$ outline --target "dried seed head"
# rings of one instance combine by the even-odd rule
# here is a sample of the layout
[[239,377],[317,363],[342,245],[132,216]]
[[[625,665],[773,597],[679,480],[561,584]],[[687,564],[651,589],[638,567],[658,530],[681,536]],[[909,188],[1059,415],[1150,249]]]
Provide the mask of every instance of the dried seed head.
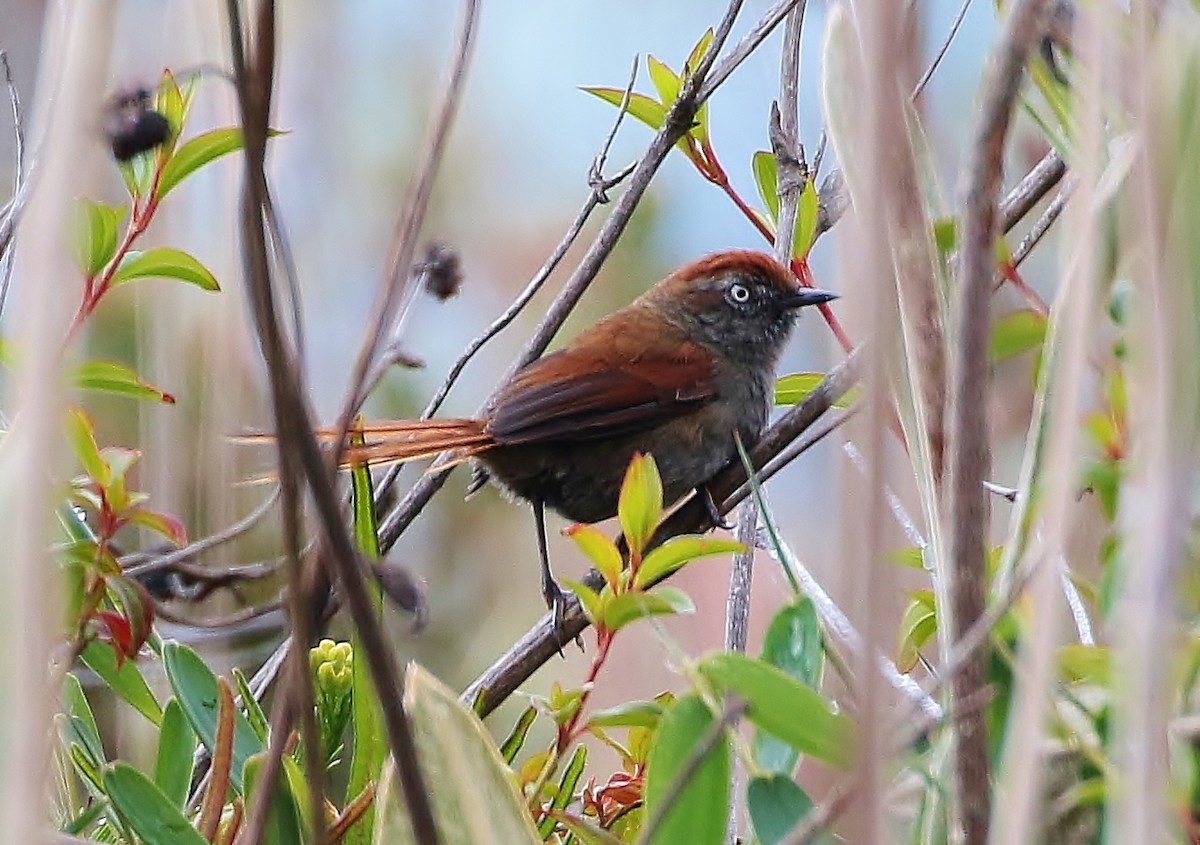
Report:
[[448,244],[434,241],[427,246],[425,259],[419,266],[419,271],[423,274],[425,290],[440,301],[453,297],[459,292],[463,279],[460,259],[456,251]]

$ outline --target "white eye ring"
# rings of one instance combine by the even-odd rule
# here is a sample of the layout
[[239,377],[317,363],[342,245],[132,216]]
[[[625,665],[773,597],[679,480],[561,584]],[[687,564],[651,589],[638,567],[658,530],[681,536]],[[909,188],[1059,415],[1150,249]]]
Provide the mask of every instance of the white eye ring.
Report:
[[739,283],[732,283],[728,290],[728,296],[731,301],[736,304],[743,304],[749,301],[750,297],[750,292],[747,287]]

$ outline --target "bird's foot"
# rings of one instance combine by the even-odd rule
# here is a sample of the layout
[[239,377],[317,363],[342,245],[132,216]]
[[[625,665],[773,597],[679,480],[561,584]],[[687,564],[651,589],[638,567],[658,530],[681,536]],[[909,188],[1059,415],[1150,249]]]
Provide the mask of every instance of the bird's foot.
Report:
[[542,584],[542,594],[547,606],[552,615],[552,628],[560,657],[564,657],[561,646],[565,643],[565,634],[564,621],[567,599],[566,593],[553,577],[543,577]]
[[726,530],[732,530],[734,525],[725,520],[719,511],[713,498],[707,486],[702,485],[696,488],[696,492],[705,510],[705,513],[710,523],[711,527]]

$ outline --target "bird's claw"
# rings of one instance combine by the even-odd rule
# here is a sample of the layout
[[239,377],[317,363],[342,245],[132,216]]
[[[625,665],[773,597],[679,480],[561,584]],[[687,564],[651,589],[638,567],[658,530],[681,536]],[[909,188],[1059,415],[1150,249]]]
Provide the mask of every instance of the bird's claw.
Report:
[[548,608],[551,612],[552,618],[552,628],[560,657],[564,657],[562,650],[564,642],[564,621],[567,599],[567,595],[553,578],[543,579],[542,588],[542,594]]
[[710,492],[704,487],[698,487],[697,492],[705,509],[706,515],[712,527],[724,530],[732,530],[735,526],[724,519],[721,513],[719,512]]

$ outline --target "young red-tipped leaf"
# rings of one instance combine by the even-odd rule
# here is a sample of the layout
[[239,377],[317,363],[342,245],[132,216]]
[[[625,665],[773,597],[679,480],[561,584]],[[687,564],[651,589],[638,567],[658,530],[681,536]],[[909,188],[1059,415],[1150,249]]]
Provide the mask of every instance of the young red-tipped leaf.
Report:
[[678,97],[681,79],[665,64],[651,54],[647,58],[647,64],[651,80],[659,95],[661,103],[668,109]]
[[89,277],[97,275],[108,263],[116,252],[120,219],[126,209],[111,206],[85,198],[79,198],[75,207],[72,236],[74,257],[78,267]]
[[604,577],[607,584],[614,593],[617,591],[623,564],[621,554],[613,542],[602,532],[594,526],[580,523],[570,526],[565,532],[577,545]]
[[627,592],[615,597],[605,605],[603,616],[603,627],[614,632],[631,623],[643,618],[660,615],[680,615],[693,613],[695,608],[690,598],[679,589],[671,587],[661,587],[652,592]]
[[606,601],[605,596],[611,596],[611,591],[606,590],[604,596],[599,594],[583,583],[566,578],[560,578],[561,583],[578,597],[585,615],[593,625],[597,625],[599,620],[603,619],[605,613]]
[[153,399],[168,404],[175,404],[175,396],[140,380],[135,372],[123,364],[111,361],[94,360],[85,362],[72,369],[70,376],[71,383],[79,389],[125,396],[136,399]]
[[143,252],[129,252],[113,276],[112,281],[113,286],[129,282],[134,279],[151,277],[172,278],[186,282],[207,291],[219,291],[220,287],[215,277],[205,266],[192,256],[181,250],[168,247],[156,247]]

